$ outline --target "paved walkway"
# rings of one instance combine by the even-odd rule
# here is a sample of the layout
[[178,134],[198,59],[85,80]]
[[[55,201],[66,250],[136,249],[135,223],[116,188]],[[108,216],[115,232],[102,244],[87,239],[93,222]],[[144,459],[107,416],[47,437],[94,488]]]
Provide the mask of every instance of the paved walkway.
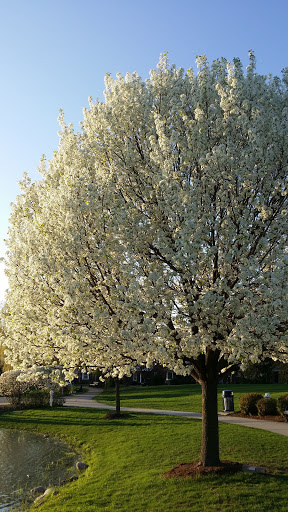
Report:
[[[261,429],[286,436],[288,436],[288,423],[284,422],[258,420],[233,416],[226,413],[219,413],[219,420],[220,422]],[[68,396],[64,405],[70,407],[85,407],[104,410],[115,410],[114,406],[102,404],[93,400],[94,396],[101,393],[103,389],[89,389],[87,393]],[[185,417],[197,419],[201,419],[202,415],[198,413],[178,411],[165,410],[151,409],[137,408],[121,407],[121,411],[130,412],[155,414],[181,416],[179,417]]]

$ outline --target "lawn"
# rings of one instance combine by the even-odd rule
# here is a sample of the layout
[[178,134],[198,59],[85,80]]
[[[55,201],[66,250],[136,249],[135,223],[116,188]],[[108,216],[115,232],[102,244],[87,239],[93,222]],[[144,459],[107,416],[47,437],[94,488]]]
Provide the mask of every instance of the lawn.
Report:
[[40,507],[41,512],[102,512],[162,512],[167,511],[197,512],[201,510],[209,512],[274,512],[287,512],[288,458],[288,438],[260,430],[224,424],[220,424],[221,458],[256,465],[267,466],[268,474],[239,473],[232,475],[208,475],[195,478],[168,480],[163,478],[163,473],[180,463],[195,460],[199,457],[201,430],[201,421],[169,416],[132,414],[117,420],[105,419],[105,411],[71,408],[66,408],[4,412],[0,414],[0,428],[28,429],[62,438],[82,452],[82,459],[90,466],[77,480],[59,489],[59,494]]
[[[201,412],[201,387],[197,384],[192,384],[188,385],[173,385],[151,386],[131,386],[121,387],[121,406],[124,407],[163,409],[191,412]],[[270,393],[271,397],[277,398],[282,395],[288,392],[288,385],[284,384],[274,384],[270,385],[264,384],[237,384],[229,385],[222,385],[218,387],[218,405],[219,411],[223,411],[222,400],[222,390],[232,390],[234,394],[234,400],[235,412],[239,411],[239,400],[240,396],[248,392],[258,392],[262,394]],[[115,405],[115,394],[113,389],[109,388],[100,395],[94,398],[99,402],[111,405]]]

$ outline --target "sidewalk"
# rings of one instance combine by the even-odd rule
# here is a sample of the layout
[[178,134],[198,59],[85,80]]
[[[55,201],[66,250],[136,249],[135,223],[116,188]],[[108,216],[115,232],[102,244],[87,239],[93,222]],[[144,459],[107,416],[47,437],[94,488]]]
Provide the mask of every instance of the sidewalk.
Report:
[[[237,424],[241,426],[256,428],[287,436],[288,436],[288,423],[282,422],[259,420],[237,417],[219,413],[219,422],[233,424]],[[102,404],[93,400],[94,396],[101,394],[102,390],[101,389],[89,389],[87,393],[68,396],[64,405],[70,407],[84,407],[102,410],[115,410],[114,406]],[[151,409],[137,408],[121,407],[121,412],[127,412],[144,413],[166,415],[171,415],[196,419],[201,419],[202,415],[199,413],[188,412]]]

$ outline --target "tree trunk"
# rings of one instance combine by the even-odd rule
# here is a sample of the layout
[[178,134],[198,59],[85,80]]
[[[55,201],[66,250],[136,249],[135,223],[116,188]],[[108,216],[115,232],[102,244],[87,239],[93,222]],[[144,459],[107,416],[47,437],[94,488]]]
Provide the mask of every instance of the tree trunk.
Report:
[[116,409],[116,413],[115,411],[116,416],[120,416],[120,383],[118,378],[115,378],[115,393]]
[[201,466],[216,466],[220,465],[219,448],[218,410],[218,399],[217,395],[218,377],[218,373],[219,351],[207,347],[206,352],[200,355],[195,363],[193,375],[201,386],[202,390],[202,438],[200,462]]
[[202,395],[202,439],[200,463],[203,466],[216,466],[220,465],[219,450],[219,431],[218,426],[217,381],[219,379],[208,376],[207,379],[201,381]]

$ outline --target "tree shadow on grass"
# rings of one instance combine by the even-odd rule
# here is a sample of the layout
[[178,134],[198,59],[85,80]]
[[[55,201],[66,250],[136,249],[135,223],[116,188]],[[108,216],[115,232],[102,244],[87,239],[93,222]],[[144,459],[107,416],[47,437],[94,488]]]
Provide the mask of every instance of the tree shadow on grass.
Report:
[[[105,417],[107,414],[107,410],[103,409],[80,408],[66,407],[64,408],[56,408],[50,409],[48,408],[28,410],[8,410],[0,414],[0,427],[5,428],[5,422],[15,426],[36,425],[66,426],[93,427],[96,423],[100,426],[108,425]],[[138,413],[126,413],[117,418],[117,426],[125,425],[126,426],[133,426],[133,428],[139,428],[153,423],[154,426],[173,423],[173,428],[177,428],[177,425],[183,424],[184,418],[175,416],[161,416]]]
[[[135,400],[139,401],[153,399],[170,399],[181,397],[188,397],[193,394],[197,394],[201,395],[201,389],[199,385],[195,384],[190,384],[191,388],[179,386],[173,385],[169,386],[165,385],[161,386],[157,386],[157,389],[145,388],[141,387],[140,389],[128,388],[128,392],[126,394],[125,392],[127,388],[120,388],[121,395],[122,399],[127,400]],[[114,399],[114,390],[111,390],[111,395],[108,393],[103,396],[105,400],[109,401]],[[97,396],[93,398],[94,400],[101,399],[98,394]],[[147,390],[149,389],[149,393]]]

